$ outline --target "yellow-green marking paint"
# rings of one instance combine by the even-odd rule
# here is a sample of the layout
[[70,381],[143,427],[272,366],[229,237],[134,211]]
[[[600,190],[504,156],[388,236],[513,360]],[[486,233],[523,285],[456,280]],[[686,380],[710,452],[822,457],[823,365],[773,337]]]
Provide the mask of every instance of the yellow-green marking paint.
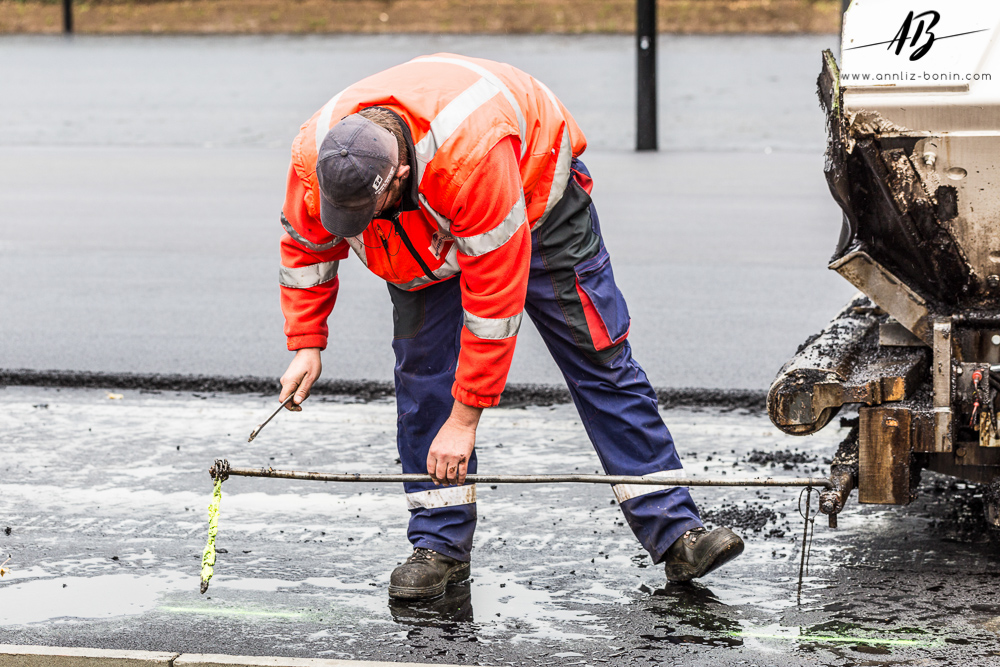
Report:
[[209,515],[209,521],[208,540],[202,558],[201,582],[200,589],[202,595],[206,592],[214,572],[214,567],[216,560],[216,553],[215,542],[218,529],[218,520],[220,508],[222,480],[216,478],[212,500],[208,507]]
[[789,635],[749,631],[731,632],[731,636],[745,638],[774,639],[813,642],[844,643],[879,645],[888,646],[909,646],[930,647],[943,645],[944,641],[938,640],[899,639],[843,636],[833,635]]
[[241,609],[236,608],[214,607],[193,607],[163,606],[158,608],[164,612],[232,616],[265,617],[299,619],[308,617],[305,613],[273,610]]

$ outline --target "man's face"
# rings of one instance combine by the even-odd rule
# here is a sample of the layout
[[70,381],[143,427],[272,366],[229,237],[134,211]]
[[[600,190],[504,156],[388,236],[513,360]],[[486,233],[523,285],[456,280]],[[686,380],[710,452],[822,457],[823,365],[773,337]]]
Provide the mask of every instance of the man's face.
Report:
[[401,199],[401,180],[398,173],[392,180],[389,186],[384,193],[380,202],[376,209],[373,219],[383,217],[383,213],[391,211],[397,207]]
[[396,173],[389,186],[386,190],[377,206],[373,219],[383,217],[387,213],[391,214],[399,205],[401,201],[403,188],[410,170],[409,164],[399,166]]

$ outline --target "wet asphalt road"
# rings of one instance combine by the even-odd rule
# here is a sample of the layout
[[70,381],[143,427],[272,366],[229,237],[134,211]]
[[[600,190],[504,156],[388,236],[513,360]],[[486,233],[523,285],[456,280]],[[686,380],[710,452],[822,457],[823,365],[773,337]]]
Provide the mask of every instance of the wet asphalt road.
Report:
[[[822,176],[823,119],[814,94],[820,51],[835,44],[835,36],[761,37],[663,37],[660,47],[661,153],[634,154],[634,43],[629,37],[339,37],[157,38],[4,38],[0,43],[0,295],[0,368],[15,368],[278,377],[287,362],[276,287],[278,220],[290,143],[299,125],[340,88],[372,72],[418,55],[445,49],[509,61],[540,77],[568,104],[591,141],[584,158],[596,178],[595,197],[620,285],[630,304],[633,348],[656,386],[763,389],[801,341],[824,325],[850,297],[853,288],[825,267],[839,234],[840,216]],[[337,340],[326,361],[327,377],[385,380],[391,378],[391,314],[384,286],[352,258],[341,266],[343,289],[330,324]],[[561,383],[561,378],[531,325],[522,329],[510,381]]]
[[[666,585],[660,568],[651,565],[623,523],[609,489],[581,485],[481,487],[472,581],[432,605],[390,606],[385,595],[389,571],[406,555],[404,498],[399,488],[231,478],[223,487],[217,574],[206,597],[196,592],[211,484],[205,469],[216,456],[227,456],[233,464],[364,472],[395,472],[393,404],[316,401],[300,414],[284,414],[250,445],[244,438],[272,403],[256,396],[128,392],[118,400],[103,391],[7,387],[0,391],[0,550],[12,555],[9,575],[0,580],[0,642],[478,664],[633,665],[984,665],[1000,663],[1000,602],[995,595],[1000,562],[984,534],[975,490],[929,477],[917,502],[905,509],[849,504],[835,532],[817,522],[800,600],[796,597],[802,522],[796,511],[797,490],[695,490],[709,520],[733,522],[748,540],[745,555],[694,586]],[[690,475],[806,474],[818,471],[846,430],[833,425],[816,436],[798,439],[778,433],[762,414],[719,410],[673,410],[664,412]],[[489,410],[478,443],[482,472],[594,472],[599,466],[571,406]],[[798,463],[770,467],[767,460],[787,449]]]

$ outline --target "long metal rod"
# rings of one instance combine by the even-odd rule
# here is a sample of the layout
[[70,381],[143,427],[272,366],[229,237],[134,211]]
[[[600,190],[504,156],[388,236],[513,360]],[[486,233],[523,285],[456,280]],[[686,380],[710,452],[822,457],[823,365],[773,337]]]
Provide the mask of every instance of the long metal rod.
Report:
[[[677,487],[703,486],[794,487],[811,487],[833,488],[833,482],[827,478],[760,477],[756,478],[664,478],[644,476],[626,476],[593,474],[535,475],[493,475],[473,474],[466,477],[469,483],[498,484],[580,483],[605,484],[629,484]],[[339,474],[283,470],[276,470],[272,468],[239,468],[224,466],[223,474],[248,477],[260,477],[333,482],[363,482],[376,483],[431,482],[431,476],[424,474],[367,474],[353,473]]]

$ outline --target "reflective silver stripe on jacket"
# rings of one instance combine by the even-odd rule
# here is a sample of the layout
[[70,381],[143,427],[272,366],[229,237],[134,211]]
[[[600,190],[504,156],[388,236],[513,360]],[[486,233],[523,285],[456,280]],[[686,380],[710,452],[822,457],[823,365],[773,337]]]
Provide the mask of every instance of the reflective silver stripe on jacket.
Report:
[[279,284],[287,288],[300,289],[311,288],[330,281],[336,277],[340,261],[331,261],[319,263],[297,268],[292,268],[284,266],[280,266],[279,279]]
[[318,158],[322,142],[329,131],[333,110],[344,91],[341,91],[328,101],[321,110],[317,123],[315,133],[315,145]]
[[437,508],[476,503],[476,484],[444,488],[410,493],[406,493],[407,506],[409,510],[420,508]]
[[526,134],[526,125],[522,111],[515,97],[506,85],[492,72],[476,64],[456,58],[434,57],[419,57],[410,62],[429,62],[453,64],[463,67],[477,73],[496,87],[504,96],[510,104],[516,115],[521,143],[521,158],[527,149]]
[[501,247],[512,238],[521,226],[527,222],[523,193],[520,193],[519,197],[505,218],[490,231],[478,235],[463,237],[455,236],[454,241],[460,252],[467,256],[474,257],[483,255]]
[[450,229],[452,221],[439,213],[431,207],[424,194],[418,192],[418,198],[419,202],[425,210],[437,223],[440,230],[444,233],[450,235]]
[[[473,71],[482,77],[449,102],[431,121],[429,132],[415,146],[417,162],[417,183],[421,182],[427,165],[434,157],[437,151],[471,114],[498,93],[502,94],[515,112],[518,127],[522,158],[527,148],[525,119],[518,102],[507,86],[495,74],[480,66],[460,59],[437,57],[421,57],[410,62],[431,62],[457,65]],[[451,220],[434,210],[428,203],[422,193],[419,197],[422,206],[437,222],[440,229],[446,233],[450,233]]]
[[557,99],[550,89],[539,81],[538,84],[546,94],[555,112],[563,120],[563,131],[551,186],[544,211],[536,226],[542,224],[547,218],[549,214],[562,197],[568,184],[571,171],[572,157],[572,144],[569,135],[565,118],[560,107]]
[[496,85],[484,77],[475,82],[452,100],[432,119],[428,133],[414,146],[418,164],[417,181],[421,181],[427,164],[432,160],[440,146],[444,144],[463,122],[481,106],[502,91]]
[[[635,484],[619,484],[613,486],[613,491],[618,502],[622,503],[630,499],[643,495],[671,488],[672,487]],[[679,469],[656,472],[643,475],[644,477],[661,478],[678,478],[683,476],[683,469]]]
[[457,257],[457,248],[453,245],[446,256],[444,263],[439,267],[433,271],[434,280],[425,275],[421,275],[414,279],[404,284],[396,285],[400,289],[409,291],[431,283],[446,279],[460,272],[461,268],[458,264]]
[[509,338],[517,335],[523,315],[523,311],[514,316],[503,318],[485,318],[474,315],[464,309],[465,326],[469,331],[480,339],[497,340]]
[[345,238],[349,245],[365,266],[368,266],[366,250],[362,234],[352,237]]
[[342,239],[335,236],[331,242],[320,244],[310,242],[299,234],[282,213],[281,218],[282,226],[292,239],[297,243],[308,250],[317,251],[324,251],[332,248],[339,243]]
[[568,131],[564,128],[550,191],[547,200],[545,209],[536,226],[543,223],[563,195],[568,184],[571,173],[572,155],[572,146]]

